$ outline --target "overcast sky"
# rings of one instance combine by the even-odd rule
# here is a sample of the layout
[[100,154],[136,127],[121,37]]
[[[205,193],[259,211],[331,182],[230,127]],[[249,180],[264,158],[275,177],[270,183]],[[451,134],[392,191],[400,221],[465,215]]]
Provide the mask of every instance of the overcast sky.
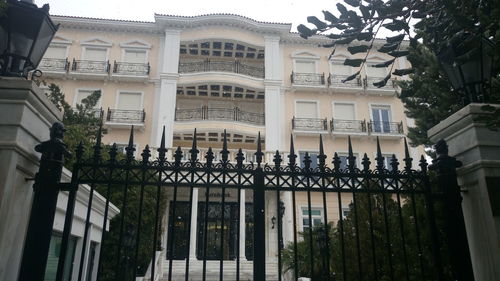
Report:
[[287,23],[293,23],[293,31],[298,24],[307,22],[306,17],[314,14],[323,20],[322,10],[330,10],[333,14],[337,0],[249,0],[245,1],[237,0],[170,0],[78,0],[34,0],[39,7],[48,2],[50,6],[50,14],[55,15],[63,15],[117,19],[148,21],[154,21],[154,13],[162,14],[191,16],[212,13],[232,13],[252,18],[256,20],[263,21]]

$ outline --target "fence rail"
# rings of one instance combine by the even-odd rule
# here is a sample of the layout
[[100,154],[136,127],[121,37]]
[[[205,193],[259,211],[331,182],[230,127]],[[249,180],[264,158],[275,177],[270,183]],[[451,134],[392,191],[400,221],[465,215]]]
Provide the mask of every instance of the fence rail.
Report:
[[176,109],[175,121],[189,121],[210,120],[233,121],[257,125],[265,125],[265,118],[264,113],[259,113],[246,111],[242,110],[237,107],[231,108],[213,108],[206,106],[202,106],[201,108],[189,109]]
[[227,72],[236,73],[259,78],[264,78],[265,73],[263,64],[253,64],[236,60],[221,60],[209,59],[197,60],[181,59],[179,63],[179,73],[212,72],[210,71],[221,72]]

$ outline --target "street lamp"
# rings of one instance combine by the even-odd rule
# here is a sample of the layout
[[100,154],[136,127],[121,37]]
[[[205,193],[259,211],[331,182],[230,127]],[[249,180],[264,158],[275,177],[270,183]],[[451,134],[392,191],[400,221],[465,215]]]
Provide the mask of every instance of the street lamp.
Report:
[[36,69],[42,58],[59,26],[54,24],[51,20],[48,13],[50,7],[46,3],[41,9],[27,1],[8,0],[4,3],[4,13],[0,18],[0,76],[27,77],[29,71]]
[[[447,75],[455,91],[461,93],[464,97],[464,105],[474,102],[488,102],[488,89],[487,85],[490,83],[492,66],[492,59],[491,52],[493,48],[493,43],[482,35],[479,38],[466,33],[458,39],[453,42],[445,48],[438,54],[438,58],[444,71]],[[467,46],[475,46],[472,48]]]

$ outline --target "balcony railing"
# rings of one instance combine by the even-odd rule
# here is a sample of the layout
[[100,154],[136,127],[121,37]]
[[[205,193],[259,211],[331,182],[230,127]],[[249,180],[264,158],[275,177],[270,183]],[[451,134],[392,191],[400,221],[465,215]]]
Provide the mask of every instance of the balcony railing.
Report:
[[79,112],[87,116],[91,115],[92,117],[100,119],[103,118],[104,114],[104,111],[100,108],[82,109],[77,108],[79,107],[74,107],[71,109],[75,112]]
[[331,131],[334,132],[358,133],[363,133],[367,132],[367,130],[366,121],[356,120],[350,120],[332,119],[330,123]]
[[352,80],[344,82],[346,83],[341,82],[349,76],[350,75],[344,75],[330,74],[327,80],[328,80],[328,85],[330,86],[343,87],[363,87],[363,85],[360,77],[358,77]]
[[232,108],[211,108],[204,106],[200,108],[190,109],[176,109],[175,121],[190,121],[209,120],[232,121],[240,122],[245,123],[257,125],[265,125],[265,117],[263,113],[259,113],[240,110],[238,107]]
[[219,72],[227,72],[236,73],[259,78],[264,78],[264,74],[265,74],[263,65],[246,63],[236,60],[232,61],[228,60],[217,60],[211,59],[195,60],[191,60],[181,59],[179,63],[179,73],[212,72],[210,71]]
[[42,71],[57,72],[67,72],[69,69],[70,65],[69,60],[65,59],[43,58],[45,59],[42,59],[39,65],[39,67]]
[[145,118],[146,114],[144,110],[132,110],[112,109],[108,108],[107,115],[107,119],[106,117],[107,122],[115,123],[130,124],[142,124],[145,122]]
[[145,76],[149,75],[150,71],[150,67],[149,63],[138,63],[118,62],[114,61],[113,66],[113,72],[114,74],[127,75],[136,75]]
[[85,73],[98,74],[109,74],[110,68],[110,66],[109,61],[97,61],[81,60],[77,60],[73,59],[71,70],[75,72]]
[[291,83],[297,85],[311,85],[315,86],[324,85],[325,83],[325,76],[323,72],[323,74],[309,73],[298,73],[292,72],[291,77]]
[[292,122],[292,129],[296,130],[307,131],[324,131],[328,130],[328,123],[326,117],[325,119],[315,118],[297,118],[293,117]]
[[370,133],[383,134],[403,134],[403,122],[395,122],[375,121],[370,121],[368,125],[368,129]]
[[378,77],[365,77],[364,79],[364,83],[366,88],[374,89],[378,89],[393,90],[395,87],[394,80],[392,80],[392,79],[387,82],[386,85],[380,88],[377,87],[372,84],[380,81],[384,79],[382,76],[382,78]]

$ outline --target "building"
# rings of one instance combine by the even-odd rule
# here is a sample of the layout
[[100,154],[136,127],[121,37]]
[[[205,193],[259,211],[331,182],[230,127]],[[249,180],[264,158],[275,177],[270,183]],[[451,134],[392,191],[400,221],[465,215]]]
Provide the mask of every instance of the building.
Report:
[[[218,14],[189,17],[156,14],[154,23],[59,16],[53,16],[53,20],[61,25],[40,66],[46,81],[58,84],[66,95],[67,101],[74,106],[95,90],[103,92],[98,107],[103,109],[104,128],[108,129],[103,141],[125,147],[131,125],[136,129],[135,137],[139,152],[147,143],[157,148],[164,126],[168,148],[182,147],[186,161],[193,137],[197,139],[202,157],[208,148],[220,149],[225,129],[233,159],[238,148],[242,148],[247,161],[252,161],[258,134],[262,136],[266,162],[272,162],[272,154],[277,150],[286,156],[292,135],[301,164],[307,152],[316,166],[319,135],[323,137],[326,155],[340,154],[342,168],[347,165],[347,136],[351,136],[358,167],[364,152],[371,158],[375,157],[376,137],[380,138],[383,155],[404,158],[403,137],[412,121],[405,118],[403,105],[397,97],[397,90],[392,81],[380,89],[372,85],[388,74],[389,69],[371,67],[389,58],[386,54],[373,52],[358,78],[345,84],[341,81],[358,70],[343,64],[344,59],[354,57],[340,45],[332,57],[330,48],[318,47],[329,42],[327,38],[318,36],[305,40],[290,31],[291,24],[260,22],[238,15]],[[251,191],[242,191],[239,198],[247,203],[238,205],[238,194],[234,190],[225,194],[227,216],[224,230],[220,227],[221,218],[211,214],[220,204],[222,193],[214,188],[208,194],[195,188],[193,198],[196,203],[189,206],[189,192],[179,192],[176,204],[179,211],[174,234],[176,241],[190,238],[190,249],[182,248],[185,243],[176,243],[175,249],[170,249],[174,259],[174,274],[183,274],[185,260],[190,260],[194,272],[200,266],[202,223],[198,218],[203,215],[209,197],[207,217],[209,226],[207,259],[220,259],[220,252],[214,250],[224,244],[223,258],[230,266],[239,251],[243,268],[252,262]],[[336,198],[328,198],[328,208],[324,209],[320,196],[313,195],[309,206],[306,195],[298,192],[294,203],[288,191],[279,197],[284,207],[283,222],[284,244],[292,241],[295,232],[323,222],[325,211],[332,222],[346,215],[352,198],[344,196],[339,207]],[[278,198],[269,195],[266,208],[268,221],[266,238],[269,267],[269,280],[273,280],[278,244],[276,223]],[[422,148],[411,148],[411,156],[415,159],[423,152]],[[396,63],[400,69],[408,64],[405,58],[397,58]],[[222,242],[216,239],[222,230],[226,233]],[[239,228],[241,233],[239,241],[232,233]],[[167,220],[172,209],[171,204],[164,213]],[[250,277],[251,270],[242,270],[242,276]],[[297,215],[293,224],[293,205]],[[189,210],[194,216],[189,222]],[[164,246],[169,241],[165,234]],[[188,224],[192,230],[187,233]],[[376,40],[375,45],[383,43]]]

